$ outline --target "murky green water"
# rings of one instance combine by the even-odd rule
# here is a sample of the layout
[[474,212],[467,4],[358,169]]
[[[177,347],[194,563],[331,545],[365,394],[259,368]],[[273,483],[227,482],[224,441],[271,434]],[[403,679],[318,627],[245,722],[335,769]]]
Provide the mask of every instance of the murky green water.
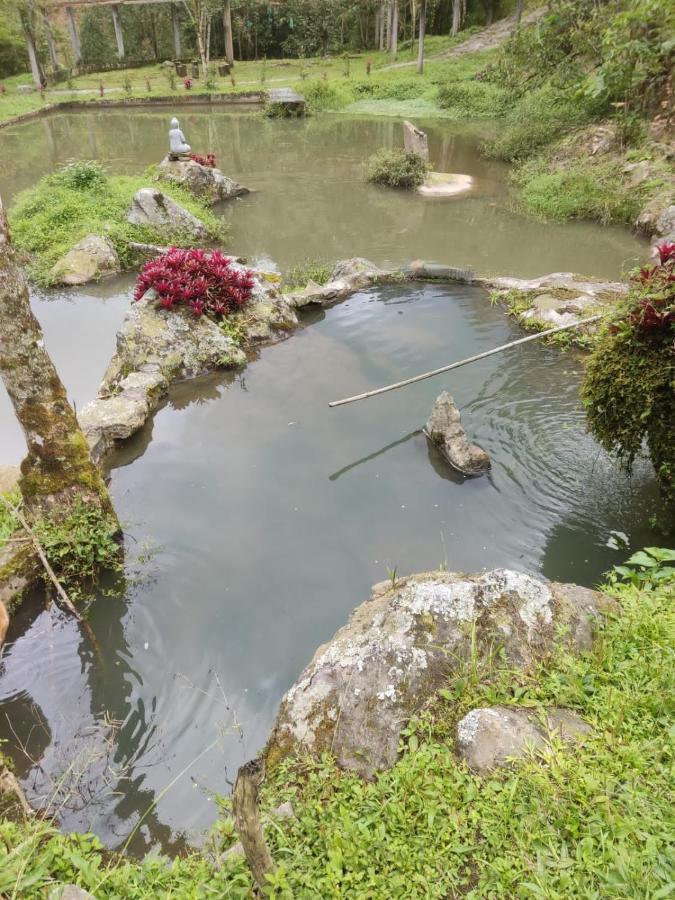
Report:
[[[89,616],[99,646],[93,647],[55,607],[45,610],[39,597],[25,604],[15,621],[0,666],[0,737],[7,737],[29,795],[57,807],[64,828],[93,828],[110,844],[122,844],[142,814],[157,800],[131,844],[138,853],[158,842],[169,849],[199,838],[215,816],[214,795],[226,792],[239,764],[252,756],[264,741],[280,698],[319,645],[394,567],[401,573],[447,565],[468,572],[503,564],[589,585],[626,553],[611,549],[612,531],[624,532],[632,548],[659,540],[648,529],[657,496],[651,472],[643,466],[627,481],[586,434],[577,395],[582,365],[574,357],[534,344],[372,401],[329,411],[327,402],[496,346],[521,334],[478,287],[408,285],[364,292],[326,313],[309,314],[304,331],[265,351],[241,373],[224,374],[176,386],[163,410],[117,455],[110,486],[125,529],[131,583],[123,595],[100,597]],[[506,271],[533,274],[555,268],[599,269],[574,262],[574,246],[615,275],[623,255],[637,246],[629,235],[588,226],[554,229],[523,222],[498,203],[504,192],[503,172],[479,159],[471,139],[434,125],[432,151],[485,172],[485,194],[450,206],[428,205],[413,228],[415,200],[387,196],[400,213],[396,229],[384,195],[363,187],[356,178],[360,154],[347,144],[357,134],[369,148],[391,134],[391,124],[348,120],[284,123],[220,116],[221,157],[235,144],[235,121],[243,151],[235,175],[261,191],[230,210],[237,249],[286,263],[307,255],[337,256],[357,252],[394,263],[418,255],[479,266],[489,239]],[[114,345],[114,334],[130,299],[129,278],[88,289],[32,298],[51,353],[76,404],[91,399]],[[453,392],[469,432],[493,457],[491,476],[466,482],[446,467],[419,432],[440,390]],[[126,113],[112,118],[120,131],[133,121],[136,152],[149,162],[157,152],[163,119]],[[0,396],[1,460],[18,460],[23,448],[4,395]],[[76,142],[103,118],[94,114],[52,121]],[[123,143],[100,135],[96,149],[119,168],[130,165]],[[203,113],[189,113],[183,124],[193,134],[212,125]],[[64,771],[83,772],[59,789]],[[532,254],[520,245],[530,233]]]

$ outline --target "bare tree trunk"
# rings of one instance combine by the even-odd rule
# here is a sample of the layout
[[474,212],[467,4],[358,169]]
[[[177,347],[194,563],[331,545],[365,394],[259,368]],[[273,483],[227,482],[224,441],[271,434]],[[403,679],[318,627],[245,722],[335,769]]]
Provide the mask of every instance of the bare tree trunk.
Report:
[[378,49],[380,45],[381,23],[381,11],[378,7],[375,12],[375,28],[374,45],[375,49]]
[[386,6],[384,2],[380,6],[380,26],[379,49],[382,50],[385,48],[385,41],[386,19]]
[[66,391],[46,350],[40,325],[31,311],[26,281],[16,259],[4,213],[0,207],[0,374],[26,439],[28,453],[21,466],[22,473],[19,486],[24,499],[26,517],[30,520],[45,517],[56,519],[63,518],[77,501],[81,501],[102,509],[112,522],[117,523],[108,492],[99,472],[90,459],[88,445],[66,396]]
[[398,0],[392,0],[392,23],[391,28],[390,49],[392,57],[396,59],[398,47],[399,12]]
[[419,74],[423,74],[424,68],[424,45],[426,26],[426,0],[420,0],[419,17],[419,28],[418,49],[417,72]]
[[461,28],[463,17],[465,10],[465,0],[452,0],[452,22],[451,35],[456,36]]
[[23,28],[28,52],[31,70],[34,83],[38,88],[44,83],[44,76],[37,51],[34,36],[31,27],[24,23]]
[[225,49],[225,57],[230,66],[234,65],[233,35],[232,28],[231,5],[231,0],[225,0],[223,14],[224,37]]
[[516,26],[519,26],[521,22],[524,5],[524,0],[517,0],[516,6],[515,17]]
[[268,892],[269,886],[266,876],[276,871],[272,857],[265,841],[260,820],[258,791],[263,779],[263,763],[259,760],[253,760],[241,767],[238,772],[233,794],[233,809],[236,828],[256,885],[264,897]]

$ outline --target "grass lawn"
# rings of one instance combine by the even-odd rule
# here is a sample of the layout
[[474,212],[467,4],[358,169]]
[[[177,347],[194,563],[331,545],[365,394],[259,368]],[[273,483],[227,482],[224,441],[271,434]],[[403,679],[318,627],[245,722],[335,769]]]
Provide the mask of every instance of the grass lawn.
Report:
[[[423,100],[421,107],[426,114],[442,112],[435,102],[439,81],[471,78],[476,70],[485,64],[487,54],[471,54],[456,60],[433,59],[461,41],[443,36],[428,37],[425,46],[429,61],[422,76],[415,74],[417,44],[403,43],[396,62],[411,64],[390,68],[393,59],[385,52],[370,52],[337,57],[285,60],[264,60],[236,63],[232,79],[215,75],[207,86],[203,78],[193,79],[190,91],[185,90],[182,79],[175,77],[172,85],[164,70],[157,63],[138,68],[82,75],[47,89],[42,93],[18,94],[18,85],[33,84],[28,73],[3,80],[4,92],[0,92],[0,123],[50,104],[66,101],[86,102],[101,99],[100,84],[104,99],[147,98],[175,95],[177,99],[189,95],[258,91],[278,87],[292,87],[301,92],[317,82],[333,84],[341,107],[367,99],[370,110],[381,100]],[[359,90],[359,85],[369,83],[384,94],[373,97]],[[392,85],[390,94],[381,86]],[[367,74],[367,63],[371,63],[371,76]],[[462,41],[472,33],[463,32]]]

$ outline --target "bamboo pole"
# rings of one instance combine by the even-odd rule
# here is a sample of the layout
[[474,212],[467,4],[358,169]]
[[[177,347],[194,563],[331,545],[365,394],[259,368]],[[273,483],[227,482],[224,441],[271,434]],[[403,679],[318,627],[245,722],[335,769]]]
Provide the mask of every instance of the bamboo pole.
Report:
[[343,399],[329,402],[331,408],[362,400],[413,384],[493,355],[504,350],[587,324],[600,320],[602,316],[598,314],[570,324],[560,326],[530,335],[481,353],[402,381]]

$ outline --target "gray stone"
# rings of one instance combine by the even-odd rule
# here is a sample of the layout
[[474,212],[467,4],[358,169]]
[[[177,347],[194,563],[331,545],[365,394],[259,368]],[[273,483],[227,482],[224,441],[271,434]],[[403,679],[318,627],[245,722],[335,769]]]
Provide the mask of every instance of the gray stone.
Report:
[[273,731],[265,751],[267,765],[273,767],[284,755],[331,752],[340,765],[367,777],[396,763],[400,734],[412,714],[421,709],[454,672],[461,672],[472,652],[491,653],[497,647],[503,648],[505,664],[515,670],[528,670],[561,640],[573,650],[589,648],[595,620],[617,605],[599,593],[575,586],[544,582],[526,573],[500,569],[478,575],[438,572],[411,576],[375,593],[371,599],[357,608],[348,622],[328,643],[319,648],[304,672],[283,698]]
[[429,158],[428,141],[426,133],[419,129],[408,121],[404,121],[403,125],[404,139],[404,149],[408,152],[413,152],[420,156],[428,163]]
[[120,269],[120,262],[114,246],[109,237],[97,235],[89,235],[79,242],[63,257],[52,268],[51,275],[55,283],[69,285],[79,285],[111,275],[118,273]]
[[675,231],[675,205],[671,205],[662,210],[656,221],[655,226],[655,230],[657,234],[663,236],[671,234]]
[[181,185],[196,196],[213,203],[232,199],[250,193],[249,189],[226,176],[217,168],[202,165],[191,159],[183,159],[173,160],[167,155],[158,167],[158,179]]
[[358,291],[391,277],[391,273],[381,269],[369,260],[362,258],[353,258],[337,262],[332,273],[330,280],[323,286],[311,281],[302,289],[284,296],[289,305],[295,308],[300,308],[312,304],[327,307],[345,298]]
[[15,490],[18,486],[19,479],[21,475],[21,471],[18,466],[8,465],[0,465],[0,494],[9,493]]
[[22,94],[26,94],[33,93],[35,89],[34,89],[33,85],[26,84],[22,84],[17,86],[17,93]]
[[208,238],[208,230],[202,222],[186,209],[174,201],[161,191],[153,188],[141,188],[133,197],[131,207],[127,215],[127,221],[131,224],[142,226],[149,226],[168,233],[185,233],[197,238]]
[[429,197],[452,197],[471,190],[474,184],[474,179],[470,175],[458,173],[451,173],[429,172],[423,184],[416,188],[417,193]]
[[487,453],[475,444],[470,442],[462,425],[459,411],[451,395],[445,390],[436,399],[431,415],[424,429],[425,436],[436,446],[447,461],[462,474],[469,476],[482,475],[490,469],[490,459]]
[[576,714],[566,709],[550,708],[543,710],[509,707],[489,707],[476,709],[467,714],[457,725],[457,747],[459,756],[474,773],[483,774],[496,767],[505,765],[512,759],[526,756],[532,750],[541,750],[550,744],[551,739],[556,737],[567,743],[580,739],[591,732],[591,728]]
[[49,894],[49,900],[97,900],[94,896],[82,888],[74,884],[67,884],[65,885],[59,885],[51,890]]

